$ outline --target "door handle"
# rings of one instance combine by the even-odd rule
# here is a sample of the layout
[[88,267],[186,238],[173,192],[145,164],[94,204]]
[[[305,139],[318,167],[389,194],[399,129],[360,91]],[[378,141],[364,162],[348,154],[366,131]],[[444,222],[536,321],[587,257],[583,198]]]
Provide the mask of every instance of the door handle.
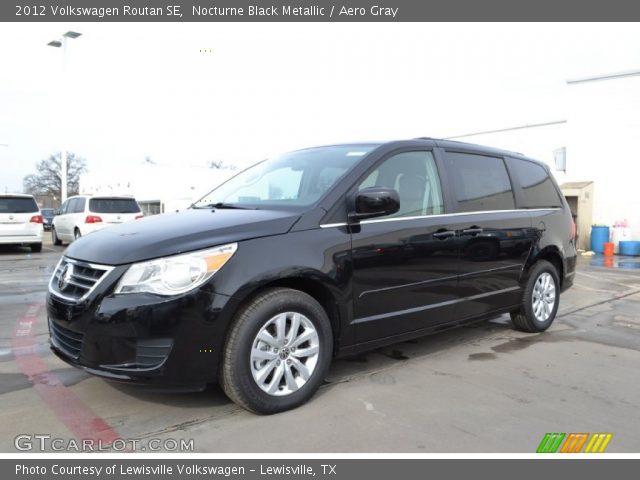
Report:
[[452,230],[441,230],[434,233],[433,232],[433,237],[434,237],[441,240],[449,238],[455,236],[456,232]]
[[465,229],[461,231],[461,235],[476,235],[483,232],[483,229],[478,227],[470,227],[472,228]]

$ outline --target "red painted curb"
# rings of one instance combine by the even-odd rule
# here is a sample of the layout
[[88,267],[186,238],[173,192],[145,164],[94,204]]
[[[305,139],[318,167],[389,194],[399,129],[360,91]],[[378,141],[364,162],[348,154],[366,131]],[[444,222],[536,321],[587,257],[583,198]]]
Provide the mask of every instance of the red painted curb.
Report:
[[95,445],[107,446],[121,436],[103,419],[99,416],[88,406],[71,390],[62,384],[58,376],[50,371],[41,357],[35,354],[34,327],[38,320],[38,314],[43,306],[39,304],[29,305],[28,310],[17,322],[12,341],[12,349],[15,357],[15,361],[22,373],[26,375],[43,402],[78,440],[89,440]]

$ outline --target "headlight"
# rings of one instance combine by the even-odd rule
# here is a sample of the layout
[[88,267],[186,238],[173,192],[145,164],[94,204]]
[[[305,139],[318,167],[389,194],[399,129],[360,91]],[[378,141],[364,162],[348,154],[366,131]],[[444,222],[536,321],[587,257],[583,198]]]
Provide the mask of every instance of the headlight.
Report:
[[115,294],[136,293],[143,292],[169,296],[184,293],[202,284],[212,277],[233,255],[237,249],[237,242],[210,249],[137,263],[130,266],[117,285],[115,290]]

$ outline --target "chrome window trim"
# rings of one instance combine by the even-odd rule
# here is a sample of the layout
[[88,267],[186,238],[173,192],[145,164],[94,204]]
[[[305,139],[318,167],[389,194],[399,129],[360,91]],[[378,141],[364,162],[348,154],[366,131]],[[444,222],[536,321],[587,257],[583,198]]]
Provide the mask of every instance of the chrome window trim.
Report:
[[[48,286],[49,293],[59,298],[75,303],[79,303],[85,300],[100,284],[116,266],[103,265],[80,261],[63,256],[56,265]],[[83,266],[87,266],[93,269],[104,271],[103,275],[98,279],[92,287],[88,289],[86,293],[81,297],[77,298],[69,297],[54,290],[53,286],[53,282],[55,275],[63,261],[76,265]]]
[[[390,222],[397,221],[422,219],[425,218],[440,218],[460,216],[476,215],[480,214],[501,213],[535,212],[546,211],[557,211],[562,209],[559,207],[550,207],[548,208],[524,209],[492,210],[488,211],[457,212],[455,213],[427,215],[418,216],[385,218],[360,221],[359,224],[366,224]],[[340,223],[322,224],[321,223],[320,228],[327,228],[340,227],[349,225],[349,222],[338,222]]]

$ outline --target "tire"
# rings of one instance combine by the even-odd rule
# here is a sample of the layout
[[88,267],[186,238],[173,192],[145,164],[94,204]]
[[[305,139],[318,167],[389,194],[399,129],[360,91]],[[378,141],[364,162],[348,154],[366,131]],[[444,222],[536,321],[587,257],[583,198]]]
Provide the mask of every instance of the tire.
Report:
[[[250,411],[259,414],[271,414],[295,408],[309,400],[319,388],[326,376],[333,352],[333,336],[330,321],[322,306],[312,297],[302,292],[286,288],[267,289],[255,297],[238,312],[232,324],[224,346],[219,375],[221,386],[228,397],[237,404]],[[298,321],[299,327],[295,335],[291,332]],[[278,335],[278,323],[283,334]],[[306,357],[301,351],[312,353]],[[261,338],[267,338],[269,344]]]
[[[521,331],[532,333],[542,332],[548,329],[554,321],[559,305],[560,284],[558,274],[554,266],[548,261],[540,260],[532,267],[523,296],[522,304],[519,310],[510,314],[514,328]],[[551,306],[549,300],[553,296],[553,303]]]
[[75,228],[74,233],[74,241],[79,239],[82,235],[79,229],[77,228]]
[[53,244],[57,246],[62,245],[62,241],[58,238],[56,233],[55,228],[52,227],[51,231],[52,239]]
[[42,243],[38,243],[34,244],[31,244],[30,246],[31,250],[33,253],[37,253],[42,251]]

